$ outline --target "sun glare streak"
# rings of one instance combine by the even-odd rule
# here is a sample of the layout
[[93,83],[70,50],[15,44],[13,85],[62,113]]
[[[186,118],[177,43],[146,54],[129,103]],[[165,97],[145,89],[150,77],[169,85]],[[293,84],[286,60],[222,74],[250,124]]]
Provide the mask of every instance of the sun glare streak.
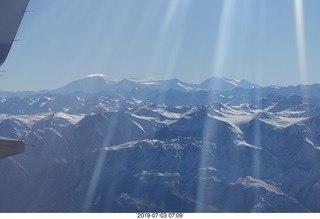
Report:
[[[153,55],[147,69],[147,73],[152,77],[156,75],[156,68],[158,67],[157,63],[160,58],[161,51],[165,45],[167,40],[167,36],[169,31],[171,27],[175,22],[179,27],[176,31],[177,34],[176,39],[177,44],[172,51],[169,56],[169,65],[174,66],[174,64],[171,64],[176,62],[181,44],[181,39],[183,35],[182,33],[183,31],[182,25],[185,19],[188,9],[189,11],[190,0],[175,0],[173,1],[169,1],[167,7],[164,17],[163,21],[161,23],[159,30],[159,35],[157,38],[154,49]],[[166,77],[174,73],[172,72],[165,72],[164,75]],[[171,68],[166,68],[169,69]]]
[[222,74],[224,65],[226,64],[227,58],[227,53],[229,49],[231,39],[230,39],[232,34],[231,33],[232,28],[235,21],[234,17],[233,17],[236,4],[236,0],[224,0],[223,3],[222,9],[219,26],[217,39],[215,45],[215,49],[213,58],[212,73],[215,74]]
[[295,15],[296,33],[297,37],[297,45],[298,51],[299,67],[300,79],[302,83],[303,84],[307,84],[308,80],[307,66],[306,55],[305,39],[304,24],[303,4],[303,0],[296,0],[294,1]]
[[[236,0],[224,0],[223,3],[220,21],[217,34],[218,34],[217,39],[215,44],[215,48],[213,56],[212,67],[212,76],[219,74],[222,74],[224,66],[227,60],[227,54],[231,39],[231,30],[235,21],[233,16],[235,8]],[[214,138],[216,128],[214,124],[213,125],[208,116],[204,124],[203,131],[202,143],[199,168],[198,174],[197,193],[196,197],[198,203],[196,207],[196,212],[202,212],[204,211],[202,203],[205,203],[207,198],[207,194],[205,189],[207,185],[205,180],[200,180],[206,175],[206,171],[202,171],[199,169],[208,166],[208,147],[212,147],[212,145],[208,143],[209,140]],[[208,102],[214,103],[216,101],[209,97]]]
[[[300,79],[302,85],[306,85],[308,82],[308,73],[307,64],[305,40],[304,20],[303,5],[303,0],[295,0],[294,2],[295,14],[296,34],[297,38],[297,46],[299,71]],[[304,102],[308,102],[307,98],[309,97],[309,92],[307,87],[303,86],[301,86],[301,92]],[[306,112],[310,112],[310,108],[308,104],[307,103],[305,107]]]
[[[79,63],[82,63],[84,69],[86,69],[88,58],[95,66],[95,71],[99,72],[103,72],[107,71],[110,65],[109,60],[113,57],[115,52],[121,43],[121,37],[120,37],[126,28],[126,25],[131,16],[131,12],[135,5],[134,1],[130,1],[125,4],[121,5],[121,10],[118,10],[119,6],[117,2],[113,1],[101,1],[100,6],[96,12],[93,20],[96,21],[87,26],[90,28],[86,30],[85,34],[87,37],[87,43],[82,46],[82,51],[79,51],[77,58],[71,60],[72,62],[70,69],[74,68],[75,65],[79,65]],[[93,54],[94,49],[97,51],[94,58],[87,56]],[[87,8],[92,10],[90,4]],[[107,35],[105,30],[113,30],[111,31],[107,31]],[[117,14],[113,12],[117,10]],[[100,48],[99,50],[94,48]],[[88,3],[92,4],[91,2]]]
[[[99,182],[103,167],[104,167],[105,160],[107,156],[107,151],[104,147],[108,147],[110,144],[111,140],[115,133],[115,129],[113,127],[115,127],[119,119],[119,115],[117,114],[116,113],[114,120],[113,118],[110,122],[110,127],[111,127],[109,131],[104,138],[104,140],[98,157],[92,174],[90,180],[87,192],[86,197],[83,204],[83,212],[89,212],[91,207],[91,204],[93,200],[95,192]],[[112,182],[115,183],[117,182],[113,179],[116,182]]]
[[[253,24],[258,25],[257,30],[257,34],[254,53],[255,53],[254,60],[250,67],[250,71],[256,71],[255,75],[258,80],[261,80],[262,65],[262,61],[260,57],[261,53],[261,48],[263,37],[263,27],[265,16],[265,2],[259,2],[260,4],[258,16],[258,20],[253,23],[252,18],[254,11],[254,1],[247,1],[239,7],[236,0],[227,0],[223,2],[219,26],[218,29],[212,65],[212,76],[217,75],[222,75],[224,72],[226,67],[231,46],[239,47],[236,57],[238,68],[241,69],[240,65],[243,61],[243,54],[239,51],[245,51],[244,45],[247,38],[247,34],[250,34],[249,30]],[[201,152],[200,165],[201,168],[208,166],[210,161],[208,159],[208,148],[213,146],[205,142],[208,139],[213,139],[217,128],[214,124],[210,124],[210,121],[206,121],[204,126],[203,145]],[[256,149],[250,149],[252,169],[253,176],[257,178],[261,178],[261,151]],[[207,202],[207,197],[206,190],[207,186],[205,180],[198,180],[197,195],[197,200],[199,203],[196,209],[197,213],[204,211],[202,203]],[[260,147],[261,143],[260,124],[256,122],[253,132],[253,144]],[[236,25],[241,25],[242,32],[240,34],[235,40],[234,37],[234,30]],[[254,93],[254,100],[256,105],[260,105],[261,92]],[[199,171],[198,175],[199,179],[205,177],[205,171]],[[238,170],[233,168],[229,170],[230,174],[236,174]],[[242,43],[239,45],[234,45],[236,39]],[[236,160],[241,159],[236,154],[232,159]],[[212,103],[219,100],[209,99],[208,101]],[[256,193],[256,198],[259,198],[259,192]],[[244,72],[238,72],[240,77]],[[236,16],[240,16],[240,19]],[[212,84],[213,87],[216,84]]]
[[106,159],[107,151],[103,149],[101,149],[95,166],[90,181],[86,196],[85,201],[83,205],[83,212],[89,212],[90,210],[92,199],[93,201],[94,194],[96,190],[98,184],[105,159]]
[[[253,63],[254,65],[253,69],[256,83],[258,84],[262,84],[263,83],[262,79],[263,73],[263,63],[262,52],[264,43],[263,40],[265,34],[266,16],[267,15],[266,10],[266,0],[262,1],[259,1],[258,11],[256,15],[258,16],[257,19],[257,32],[256,45],[255,58]],[[257,98],[261,99],[261,95],[262,94],[258,93],[255,98],[255,101],[257,101]]]
[[208,157],[210,149],[214,145],[210,143],[211,139],[214,139],[216,129],[215,124],[211,121],[212,119],[208,116],[208,112],[206,110],[205,115],[206,113],[205,118],[206,120],[204,121],[203,130],[202,143],[199,161],[198,172],[198,180],[197,184],[196,197],[197,203],[195,211],[198,212],[203,212],[205,211],[203,203],[206,203],[208,197],[206,191],[207,183],[208,182],[203,179],[206,177],[207,173],[206,167],[209,166],[209,157]]
[[[169,55],[169,59],[166,70],[164,73],[164,77],[167,78],[174,74],[173,70],[176,62],[179,55],[179,52],[181,48],[182,40],[183,37],[182,30],[179,30],[177,33],[176,38],[171,51]],[[170,25],[172,25],[173,21],[176,17],[177,16],[179,7],[181,8],[181,1],[176,0],[178,1],[170,1],[170,5],[168,7],[164,22],[163,21],[163,26],[162,30],[163,33],[167,33],[169,31]],[[179,20],[180,24],[180,27],[182,24],[180,23],[184,20],[186,9],[184,8],[181,16]]]
[[169,1],[168,9],[167,9],[164,21],[163,22],[162,28],[161,28],[163,33],[166,33],[170,27],[170,24],[171,26],[173,20],[177,13],[177,11],[181,2],[182,1],[176,0],[174,1]]
[[[256,49],[255,53],[256,55],[253,64],[253,69],[255,73],[255,78],[258,84],[261,84],[262,80],[263,71],[262,56],[261,52],[263,43],[263,39],[265,26],[266,12],[266,1],[259,1],[259,3],[257,15],[258,15],[257,20],[257,28]],[[253,176],[259,179],[261,175],[261,153],[255,149],[253,152],[254,156],[252,157],[253,161]],[[260,123],[254,122],[253,145],[256,146],[261,146],[261,128]],[[261,90],[257,89],[254,93],[254,103],[260,110],[261,106],[262,93]]]
[[214,145],[208,142],[207,140],[209,140],[214,133],[215,132],[214,127],[210,127],[209,122],[210,121],[206,121],[206,125],[204,127],[204,133],[203,137],[202,142],[200,161],[198,168],[199,168],[197,177],[198,177],[197,187],[196,194],[196,200],[197,202],[195,212],[205,212],[204,205],[208,200],[208,198],[211,198],[207,191],[206,192],[207,185],[208,187],[206,179],[205,181],[206,174],[207,176],[207,171],[206,167],[207,167],[210,161],[209,158],[209,153],[212,148]]

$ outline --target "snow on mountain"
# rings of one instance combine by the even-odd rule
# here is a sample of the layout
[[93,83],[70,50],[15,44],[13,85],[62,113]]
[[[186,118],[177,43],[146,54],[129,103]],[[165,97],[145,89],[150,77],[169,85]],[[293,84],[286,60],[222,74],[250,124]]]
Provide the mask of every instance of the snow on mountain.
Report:
[[[267,150],[247,147],[239,148],[233,146],[231,142],[221,141],[204,142],[199,138],[193,138],[194,134],[186,129],[186,134],[164,140],[148,139],[131,142],[94,151],[78,159],[65,163],[59,163],[44,171],[38,175],[12,185],[26,191],[26,195],[16,194],[26,204],[21,206],[20,211],[27,211],[27,209],[39,209],[39,211],[61,212],[89,210],[99,212],[174,211],[191,212],[195,211],[208,212],[241,212],[245,211],[290,212],[307,212],[317,207],[316,196],[312,197],[308,204],[305,200],[309,198],[300,195],[303,184],[308,189],[316,191],[316,180],[319,174],[312,176],[310,168],[302,168],[298,165],[289,166],[283,165],[283,159],[279,159],[276,154],[272,154]],[[7,202],[2,205],[13,211],[17,211],[12,203],[15,199],[4,192]],[[49,181],[43,185],[41,191],[37,189],[41,184],[35,180],[39,177],[51,177]],[[93,173],[97,170],[97,161],[102,162],[98,171],[99,180],[92,184]],[[308,179],[292,181],[292,175],[300,177],[304,176]],[[220,123],[221,130],[231,126],[226,123]],[[174,127],[181,130],[180,121]],[[93,194],[88,188],[94,184]],[[216,134],[217,138],[226,138],[222,135]],[[196,117],[204,114],[196,112]],[[259,161],[253,158],[260,157]]]
[[150,103],[143,103],[132,109],[129,111],[134,115],[139,118],[144,118],[156,121],[160,123],[169,124],[183,116],[183,113],[187,112],[190,108],[191,107],[182,107],[184,106],[176,107],[172,106],[170,107],[166,105],[158,105]]
[[199,87],[203,89],[216,90],[224,91],[225,90],[231,90],[237,88],[244,88],[246,89],[259,88],[260,86],[251,83],[245,80],[233,80],[225,78],[213,77],[211,77],[200,84]]
[[81,91],[87,93],[96,93],[107,90],[108,85],[114,83],[110,81],[106,81],[105,78],[100,75],[90,75],[84,78],[70,83],[65,86],[52,91],[53,93],[64,94],[72,93]]
[[159,124],[144,118],[138,118],[130,114],[121,112],[107,112],[105,113],[87,116],[82,120],[78,123],[77,128],[78,138],[81,143],[89,146],[93,146],[97,148],[102,147],[119,144],[126,142],[144,138],[151,133],[149,132],[159,128]]
[[103,75],[91,75],[57,90],[23,96],[4,96],[0,98],[0,135],[23,140],[29,145],[25,153],[9,158],[0,160],[0,170],[2,174],[0,181],[0,212],[7,212],[174,212],[320,212],[319,196],[320,192],[320,113],[320,98],[315,94],[318,88],[315,84],[308,88],[312,96],[301,95],[301,87],[274,88],[262,88],[246,81],[212,78],[199,85],[191,85],[178,80],[160,81],[133,79],[126,79],[119,82],[112,82]]
[[166,91],[159,93],[152,98],[147,100],[147,101],[158,104],[164,104],[174,106],[201,106],[207,104],[209,104],[216,100],[220,99],[222,97],[218,94],[215,94],[208,91],[199,91],[185,92],[177,90],[171,89]]
[[165,80],[156,80],[136,79],[131,78],[129,79],[124,79],[114,85],[114,89],[126,89],[131,90],[137,88],[145,88],[155,90],[165,90],[174,89],[184,91],[189,91],[195,89],[195,85],[192,85],[181,81],[177,79]]
[[206,80],[200,84],[189,84],[184,82],[177,79],[166,80],[158,81],[154,80],[136,79],[124,79],[119,82],[115,84],[115,89],[127,89],[142,88],[146,88],[156,90],[168,90],[172,89],[182,91],[196,91],[200,89],[211,90],[219,90],[217,91],[231,90],[235,88],[243,88],[248,89],[259,88],[260,86],[251,83],[245,80],[234,80],[223,78],[212,77]]
[[20,97],[6,98],[2,99],[0,106],[0,114],[25,115],[41,113],[45,113],[62,112],[70,114],[90,114],[109,111],[115,111],[119,110],[123,108],[133,107],[139,104],[141,102],[130,97],[126,98],[119,94],[102,93],[96,94],[75,93],[68,95],[52,94],[46,93],[46,94],[27,97]]

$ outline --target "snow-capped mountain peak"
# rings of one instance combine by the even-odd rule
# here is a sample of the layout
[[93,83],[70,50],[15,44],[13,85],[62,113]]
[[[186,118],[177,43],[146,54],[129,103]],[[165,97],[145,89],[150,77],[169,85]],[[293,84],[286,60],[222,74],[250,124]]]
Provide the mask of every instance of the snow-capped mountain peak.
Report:
[[127,79],[124,79],[119,82],[115,84],[114,89],[129,89],[140,88],[156,90],[168,90],[172,89],[186,91],[194,90],[195,89],[195,85],[193,85],[189,84],[177,79],[163,80],[152,80],[144,79],[131,78]]
[[112,80],[108,75],[104,74],[89,74],[84,77],[85,78],[92,78],[99,77],[104,79],[107,85],[111,85],[116,83],[116,81]]
[[114,83],[114,82],[108,79],[107,79],[105,75],[101,75],[93,74],[94,75],[89,75],[82,79],[77,80],[70,83],[64,86],[53,91],[51,92],[55,93],[64,94],[68,94],[76,92],[94,93],[98,93],[107,89],[109,84],[110,85]]
[[259,85],[253,84],[249,82],[246,80],[235,80],[224,78],[216,77],[212,77],[204,81],[199,85],[201,89],[220,90],[231,90],[235,88],[241,88],[250,89],[260,87]]

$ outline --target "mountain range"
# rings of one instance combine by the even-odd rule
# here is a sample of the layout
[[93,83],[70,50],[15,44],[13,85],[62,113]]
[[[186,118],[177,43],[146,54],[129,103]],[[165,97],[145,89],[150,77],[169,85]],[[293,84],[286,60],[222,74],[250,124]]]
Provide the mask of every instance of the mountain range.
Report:
[[262,87],[247,81],[213,77],[199,84],[190,84],[176,79],[159,81],[142,79],[126,79],[116,82],[101,75],[92,75],[57,89],[35,92],[0,92],[0,135],[25,141],[27,145],[26,153],[0,160],[1,177],[0,182],[0,212],[270,212],[320,212],[320,84],[283,87]]
[[0,91],[0,96],[22,96],[38,94],[42,94],[48,92],[58,94],[68,94],[76,92],[95,93],[106,91],[110,91],[129,90],[140,88],[141,89],[164,90],[173,89],[183,91],[210,90],[231,90],[238,87],[251,89],[249,88],[261,87],[244,80],[234,80],[223,78],[213,77],[206,80],[199,84],[190,84],[182,81],[178,79],[161,80],[138,79],[134,78],[124,79],[117,82],[110,79],[106,76],[101,74],[93,74],[87,76],[83,78],[72,82],[60,88],[48,91],[48,90],[41,91],[35,92],[10,92]]

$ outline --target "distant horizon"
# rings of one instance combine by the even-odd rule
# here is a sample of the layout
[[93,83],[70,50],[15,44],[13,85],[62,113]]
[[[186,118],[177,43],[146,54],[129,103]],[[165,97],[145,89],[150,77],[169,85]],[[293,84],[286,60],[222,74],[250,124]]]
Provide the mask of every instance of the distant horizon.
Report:
[[126,79],[129,80],[134,80],[138,81],[141,80],[141,82],[146,81],[152,81],[157,82],[168,81],[176,79],[185,83],[192,85],[199,85],[207,80],[211,79],[212,78],[223,79],[240,82],[241,81],[246,81],[254,85],[260,86],[261,88],[274,87],[280,87],[278,88],[284,87],[288,87],[292,86],[294,87],[301,86],[305,86],[320,85],[320,83],[305,84],[285,85],[273,85],[273,84],[265,86],[253,82],[246,79],[237,79],[229,78],[221,76],[212,76],[198,83],[188,82],[180,79],[176,77],[175,78],[165,79],[140,78],[134,77],[128,78],[114,79],[109,76],[110,75],[102,74],[89,74],[79,78],[75,79],[64,84],[60,86],[53,88],[34,90],[6,90],[0,89],[0,92],[18,93],[22,92],[36,92],[51,91],[59,89],[69,85],[71,83],[83,80],[87,78],[98,77],[100,77],[107,81],[108,80],[113,82],[118,83]]

